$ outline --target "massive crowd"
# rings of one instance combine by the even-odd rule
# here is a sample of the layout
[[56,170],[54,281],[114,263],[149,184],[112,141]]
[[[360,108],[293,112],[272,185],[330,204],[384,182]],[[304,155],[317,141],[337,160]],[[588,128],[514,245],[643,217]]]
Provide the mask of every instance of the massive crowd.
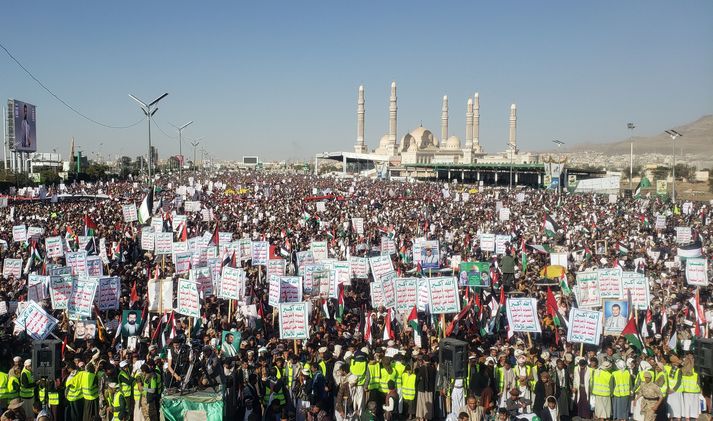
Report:
[[[172,232],[171,215],[187,215],[186,238],[194,238],[216,230],[232,233],[232,239],[268,240],[272,258],[286,260],[286,274],[299,275],[297,253],[308,249],[313,241],[327,241],[329,257],[342,262],[352,256],[379,256],[383,239],[393,240],[392,264],[399,277],[435,276],[412,259],[415,239],[438,240],[438,275],[459,262],[484,262],[489,269],[482,286],[460,285],[465,311],[439,318],[420,310],[414,323],[383,308],[373,308],[368,279],[352,278],[341,300],[310,297],[309,340],[280,340],[275,308],[270,306],[266,267],[220,255],[221,264],[244,267],[246,275],[243,299],[234,303],[208,294],[201,299],[200,319],[169,311],[163,315],[148,311],[148,279],[178,279],[172,260],[141,248],[141,224],[123,221],[122,204],[141,204],[149,187],[131,180],[69,185],[48,189],[45,200],[10,200],[0,219],[1,258],[23,258],[22,276],[2,276],[0,291],[4,312],[0,317],[0,405],[3,420],[139,420],[182,419],[180,405],[191,397],[210,419],[243,420],[513,420],[521,418],[555,421],[574,419],[694,419],[710,408],[710,382],[702,376],[693,356],[713,321],[711,288],[688,286],[675,227],[691,227],[689,249],[699,249],[704,258],[712,254],[711,204],[699,202],[672,203],[665,198],[570,194],[520,188],[512,190],[454,184],[396,182],[250,171],[215,174],[163,175],[156,180],[152,213]],[[77,249],[76,235],[89,224],[106,249],[89,251],[105,255],[104,275],[121,277],[119,310],[95,311],[96,334],[76,334],[87,325],[54,308],[49,298],[39,304],[60,321],[48,339],[61,340],[56,378],[34,376],[30,337],[15,326],[18,304],[28,300],[28,274],[66,265],[63,258],[47,259],[43,236],[61,236],[69,249]],[[567,323],[559,323],[576,303],[576,272],[615,267],[643,273],[649,280],[650,306],[635,315],[643,347],[620,335],[602,335],[599,345],[567,343]],[[509,332],[502,297],[536,297],[542,333]],[[439,363],[439,343],[446,336],[467,342],[468,362],[465,377],[445,377]],[[481,250],[480,237],[484,232],[510,236],[503,255]],[[13,227],[21,224],[43,228],[39,241],[13,241]],[[551,251],[566,253],[566,269],[556,280],[547,279]],[[558,317],[548,311],[548,288],[555,294]],[[204,212],[185,212],[185,201],[199,201]],[[554,233],[546,233],[543,224],[548,218],[556,222]],[[363,233],[358,233],[351,218],[364,218]],[[222,401],[222,414],[210,413],[214,400]],[[666,216],[665,228],[655,228],[656,215]],[[500,218],[499,206],[510,209],[510,218]],[[55,194],[75,195],[55,202]]]

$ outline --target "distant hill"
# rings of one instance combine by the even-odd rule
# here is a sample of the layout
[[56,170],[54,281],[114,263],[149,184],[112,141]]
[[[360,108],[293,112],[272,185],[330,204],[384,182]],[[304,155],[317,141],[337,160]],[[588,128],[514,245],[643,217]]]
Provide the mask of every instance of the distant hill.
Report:
[[[673,128],[684,136],[676,140],[678,152],[681,145],[685,155],[700,155],[709,158],[713,155],[713,115],[706,115],[693,122]],[[652,153],[671,154],[671,139],[665,132],[649,137],[634,137],[633,142],[637,154]],[[628,154],[630,150],[630,140],[628,139],[612,143],[575,145],[567,149],[567,152],[576,152],[589,151],[600,152],[609,155],[617,155]],[[678,143],[682,141],[682,145]]]

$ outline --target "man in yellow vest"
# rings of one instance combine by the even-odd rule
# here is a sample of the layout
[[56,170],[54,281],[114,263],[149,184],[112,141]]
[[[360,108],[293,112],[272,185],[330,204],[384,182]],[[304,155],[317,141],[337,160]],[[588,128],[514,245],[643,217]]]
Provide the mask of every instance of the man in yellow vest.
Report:
[[416,411],[416,374],[412,371],[410,366],[406,365],[401,378],[403,401],[403,405],[402,414],[410,419],[414,418]]
[[93,363],[88,363],[85,370],[82,375],[81,382],[82,395],[84,402],[84,407],[83,411],[85,419],[90,419],[99,413],[98,403],[99,401],[99,393],[98,380],[96,375],[97,369]]
[[60,401],[59,394],[55,386],[55,382],[44,378],[37,381],[38,389],[38,402],[47,407],[52,419],[58,419],[58,413]]
[[355,413],[360,413],[364,403],[364,397],[370,383],[370,372],[367,368],[367,359],[365,353],[361,351],[358,351],[355,356],[349,367],[349,372],[357,377],[357,384],[353,391],[354,392],[353,401]]
[[70,361],[68,365],[71,371],[65,382],[65,394],[67,402],[67,409],[66,413],[68,419],[77,420],[81,420],[83,413],[83,403],[82,382],[83,372],[81,371]]
[[369,372],[368,395],[367,401],[381,402],[380,385],[381,365],[373,356],[368,364],[367,368]]
[[668,393],[666,400],[667,411],[668,415],[672,420],[676,421],[682,417],[683,410],[682,381],[681,366],[680,368],[681,361],[675,354],[669,357],[669,364],[665,365],[664,369],[667,373]]
[[125,405],[128,411],[133,411],[133,396],[132,392],[134,379],[131,375],[128,361],[125,360],[120,362],[119,366],[120,370],[118,376],[118,386],[120,390],[125,401]]
[[[393,381],[395,387],[397,374],[391,365],[391,357],[383,357],[381,366],[380,375],[379,391],[381,392],[382,398],[390,393],[390,389],[388,385],[389,381]],[[380,402],[383,402],[383,398]]]
[[28,359],[24,361],[24,366],[21,372],[20,381],[20,397],[23,402],[23,409],[26,414],[32,414],[35,392],[36,383],[35,383],[32,372],[32,361]]
[[611,418],[612,412],[611,400],[614,380],[609,370],[612,364],[606,359],[598,369],[598,362],[596,358],[591,358],[594,370],[591,379],[591,386],[592,394],[595,398],[594,417],[600,421],[603,421]]
[[701,390],[698,373],[695,371],[693,359],[691,353],[685,357],[681,373],[681,385],[683,401],[683,411],[682,418],[695,419],[700,415],[700,400]]
[[614,385],[612,403],[612,411],[613,419],[619,421],[624,421],[629,419],[631,396],[631,383],[632,385],[631,374],[627,368],[625,361],[620,359],[616,361],[617,371],[616,369],[612,374],[614,381]]
[[123,421],[128,419],[128,414],[126,400],[123,393],[119,387],[120,386],[112,382],[108,384],[108,387],[111,406],[107,408],[110,412],[112,421]]
[[9,377],[7,373],[0,371],[0,413],[4,412],[7,406],[8,398],[8,383]]
[[20,382],[20,378],[22,369],[20,365],[22,362],[21,358],[17,356],[13,358],[13,365],[8,372],[8,386],[7,399],[8,405],[10,400],[17,398],[19,398]]

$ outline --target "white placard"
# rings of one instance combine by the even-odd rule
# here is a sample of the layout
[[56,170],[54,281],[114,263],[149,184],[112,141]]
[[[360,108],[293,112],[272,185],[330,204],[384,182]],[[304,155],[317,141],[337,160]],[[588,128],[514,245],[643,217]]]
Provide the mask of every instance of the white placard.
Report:
[[300,303],[283,303],[279,304],[279,315],[280,339],[285,340],[309,339],[308,307],[306,303],[302,302]]
[[252,241],[252,265],[255,266],[260,265],[265,266],[268,264],[269,256],[269,242],[265,241]]
[[447,314],[460,312],[460,301],[457,280],[455,277],[440,277],[429,279],[429,307],[431,314]]
[[480,242],[481,250],[487,252],[494,252],[496,244],[496,235],[489,233],[480,234]]
[[577,301],[579,308],[592,308],[601,306],[601,297],[599,287],[599,283],[598,272],[593,271],[591,272],[580,272],[576,273],[576,286],[575,290]]
[[571,343],[582,343],[595,345],[599,345],[602,328],[602,315],[601,311],[596,311],[574,308],[570,308],[569,323],[567,337],[567,341]]
[[138,221],[138,215],[136,205],[133,203],[129,204],[125,204],[122,206],[122,210],[124,222],[130,223],[131,222]]
[[396,297],[395,298],[395,309],[399,312],[408,312],[415,306],[418,304],[418,278],[397,278],[393,280]]
[[177,306],[176,312],[190,317],[200,317],[200,301],[197,283],[192,281],[183,279],[178,279]]
[[104,277],[99,279],[98,288],[95,301],[96,301],[100,311],[117,310],[119,309],[119,300],[121,289],[121,281],[119,277]]
[[173,252],[173,233],[169,232],[154,232],[155,242],[155,255],[171,255]]
[[173,280],[169,278],[167,279],[148,279],[149,312],[165,312],[173,310]]
[[64,256],[64,252],[62,238],[58,236],[49,237],[45,238],[46,258],[60,258]]
[[313,241],[310,246],[310,250],[311,250],[315,261],[318,262],[328,259],[328,247],[326,241]]
[[537,333],[541,332],[541,328],[537,311],[537,298],[508,298],[506,305],[507,318],[510,329],[515,332],[530,332]]
[[703,258],[690,258],[685,261],[686,278],[689,285],[702,286],[708,286],[708,274],[707,259]]
[[618,267],[616,268],[610,268],[598,269],[599,289],[600,295],[602,299],[623,299],[624,297],[621,280],[622,276],[622,269]]

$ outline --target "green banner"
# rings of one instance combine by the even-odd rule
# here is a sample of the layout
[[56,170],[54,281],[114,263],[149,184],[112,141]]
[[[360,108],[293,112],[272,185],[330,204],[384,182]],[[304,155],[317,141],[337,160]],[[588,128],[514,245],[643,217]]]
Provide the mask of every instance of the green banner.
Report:
[[490,262],[462,262],[459,266],[459,284],[474,287],[488,285],[490,282]]

